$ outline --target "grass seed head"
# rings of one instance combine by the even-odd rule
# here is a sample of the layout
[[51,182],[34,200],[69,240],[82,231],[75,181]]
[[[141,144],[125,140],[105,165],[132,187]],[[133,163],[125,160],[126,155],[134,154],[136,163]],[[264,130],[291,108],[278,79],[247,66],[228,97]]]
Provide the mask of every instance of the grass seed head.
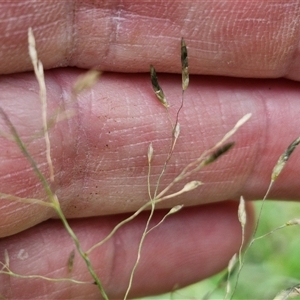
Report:
[[196,188],[202,184],[202,182],[194,180],[195,181],[188,182],[184,187],[182,190],[182,191],[187,192],[192,190]]
[[153,147],[152,143],[150,143],[148,149],[148,163],[150,164],[152,160],[154,150]]
[[77,95],[84,90],[87,89],[91,88],[97,81],[101,74],[101,72],[96,70],[92,70],[94,69],[87,71],[86,73],[78,77],[73,87],[73,92],[76,96]]
[[293,225],[300,225],[300,219],[298,218],[294,218],[296,219],[288,220],[290,221],[286,222],[286,225],[290,226]]
[[300,137],[299,137],[293,141],[279,158],[276,164],[273,169],[271,177],[272,182],[273,181],[275,181],[282,171],[285,166],[286,163],[293,152],[299,144],[300,142]]
[[182,75],[182,88],[184,92],[187,88],[189,84],[189,78],[188,61],[188,54],[186,45],[184,40],[182,37],[181,42],[181,57]]
[[204,161],[204,165],[207,165],[215,161],[221,156],[230,150],[235,144],[235,142],[229,142],[222,146],[214,152]]
[[240,198],[240,202],[238,210],[238,218],[242,226],[244,227],[246,224],[247,217],[246,212],[245,205],[245,201],[242,195]]
[[167,101],[163,91],[158,82],[158,80],[155,68],[154,69],[153,65],[150,65],[150,74],[152,86],[155,94],[159,101],[162,103],[164,107],[168,108],[169,106],[168,102]]

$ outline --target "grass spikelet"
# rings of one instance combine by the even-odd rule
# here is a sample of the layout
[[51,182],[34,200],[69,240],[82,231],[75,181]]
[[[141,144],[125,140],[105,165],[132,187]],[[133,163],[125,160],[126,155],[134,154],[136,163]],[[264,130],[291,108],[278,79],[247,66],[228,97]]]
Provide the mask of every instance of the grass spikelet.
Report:
[[300,294],[300,284],[298,284],[291,287],[281,291],[281,292],[277,294],[273,300],[285,300],[295,298],[299,296]]
[[290,220],[287,222],[286,223],[287,226],[298,225],[300,225],[300,219],[299,218],[295,218],[295,219]]
[[[244,257],[250,246],[246,249],[244,256],[242,254],[242,249],[244,245],[245,241],[245,228],[247,220],[247,217],[245,205],[245,201],[242,195],[240,198],[240,201],[238,209],[238,219],[241,225],[242,232],[241,237],[242,235],[242,239],[238,254],[239,264],[239,268],[237,274],[237,276],[234,287],[231,297],[232,299],[233,294],[234,294],[238,284],[240,274],[244,264]],[[228,276],[230,275],[229,273]],[[229,281],[229,276],[228,279]]]
[[277,162],[277,163],[273,169],[273,171],[271,177],[271,181],[275,181],[282,171],[288,160],[293,152],[299,144],[300,142],[300,137],[299,137],[293,141],[279,158]]
[[162,220],[150,229],[147,231],[147,235],[148,234],[153,230],[158,227],[164,222],[167,217],[175,213],[176,213],[181,210],[184,206],[185,205],[177,205],[173,207],[172,207],[166,215],[165,213],[165,216],[161,219]]
[[179,136],[180,132],[180,123],[177,122],[174,129],[173,134],[175,140],[177,140]]
[[240,202],[238,210],[238,218],[243,229],[244,228],[245,228],[246,223],[247,219],[246,211],[245,206],[245,201],[242,195],[240,198]]
[[155,94],[158,99],[166,109],[167,107],[168,109],[169,105],[163,91],[158,82],[158,80],[155,68],[154,69],[153,65],[150,65],[150,76],[153,89]]
[[205,166],[215,161],[221,156],[225,154],[227,152],[235,145],[235,142],[229,142],[222,146],[211,154],[204,162],[203,165]]
[[47,104],[46,87],[42,62],[38,59],[38,55],[37,55],[35,39],[33,33],[32,28],[28,28],[28,45],[29,53],[32,63],[34,70],[35,75],[39,85],[40,91],[40,98],[42,105],[42,112],[43,128],[44,138],[46,146],[46,157],[48,165],[50,181],[53,182],[54,180],[54,170],[52,161],[51,156],[50,142],[48,129],[47,112]]
[[184,92],[187,88],[189,84],[189,78],[188,61],[188,54],[186,45],[184,40],[182,37],[181,42],[181,57],[182,75],[182,89]]
[[231,285],[230,280],[231,274],[233,271],[235,267],[237,259],[237,254],[235,253],[230,260],[228,264],[227,271],[226,289],[226,293],[224,299],[227,299],[231,291]]
[[152,143],[151,142],[148,148],[148,156],[147,154],[148,158],[148,164],[152,164],[151,163],[153,156],[154,151]]
[[219,143],[217,143],[215,147],[218,148],[220,146],[233,135],[237,132],[238,129],[242,126],[250,119],[252,115],[251,113],[248,113],[242,117],[229,132],[227,132]]
[[245,201],[242,195],[240,198],[240,201],[238,209],[238,218],[241,225],[242,231],[242,239],[241,244],[239,250],[239,268],[243,267],[242,266],[242,249],[244,245],[245,237],[245,229],[247,218],[247,216],[245,206]]
[[95,84],[101,75],[102,74],[100,71],[92,69],[92,70],[87,71],[86,73],[78,77],[76,81],[73,86],[73,93],[74,95],[78,95],[80,93],[84,90],[89,89]]
[[188,182],[190,183],[185,184],[184,188],[180,191],[182,192],[187,192],[192,191],[192,190],[197,188],[198,187],[202,184],[202,182],[194,180],[195,181]]
[[165,193],[163,193],[165,190],[158,195],[157,198],[156,203],[161,202],[165,200],[173,198],[183,194],[197,188],[198,187],[203,184],[201,181],[193,181],[188,183],[182,188],[182,189],[178,191],[168,195],[164,196],[161,196]]
[[71,273],[73,269],[75,257],[75,250],[73,249],[70,254],[68,260],[67,267],[68,265],[68,272]]

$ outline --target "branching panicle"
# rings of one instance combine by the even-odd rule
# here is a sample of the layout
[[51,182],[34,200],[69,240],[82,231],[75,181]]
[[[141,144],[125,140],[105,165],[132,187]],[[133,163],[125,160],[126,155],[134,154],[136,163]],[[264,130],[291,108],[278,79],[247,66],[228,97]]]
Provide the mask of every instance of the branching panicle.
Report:
[[[81,244],[62,211],[57,195],[51,190],[51,186],[36,164],[9,118],[1,107],[0,114],[4,120],[11,134],[9,137],[13,139],[29,162],[42,183],[48,197],[48,201],[28,198],[24,199],[16,196],[0,193],[0,198],[27,203],[32,203],[45,206],[54,209],[73,241],[80,256],[84,261],[88,270],[92,277],[94,282],[98,287],[103,298],[108,299],[101,282],[96,273],[89,258],[91,252],[111,238],[120,227],[134,219],[139,214],[146,209],[151,208],[139,245],[136,260],[131,272],[128,287],[124,299],[128,297],[133,281],[134,274],[140,259],[144,241],[147,235],[160,225],[171,215],[178,212],[182,209],[183,204],[174,206],[157,224],[151,227],[150,224],[157,204],[170,199],[180,196],[197,188],[203,184],[200,180],[190,180],[189,176],[193,175],[205,166],[214,162],[221,156],[226,153],[234,146],[234,142],[225,142],[251,117],[251,113],[246,115],[238,121],[234,127],[228,132],[224,136],[215,146],[203,153],[196,159],[190,163],[160,192],[160,182],[165,172],[173,154],[177,141],[180,136],[180,129],[179,116],[184,103],[184,93],[189,85],[189,73],[188,52],[186,44],[183,38],[181,40],[181,58],[182,90],[181,103],[174,118],[170,118],[169,108],[170,106],[160,85],[159,84],[155,68],[151,64],[150,73],[152,87],[157,98],[166,109],[168,117],[171,122],[170,146],[166,156],[164,164],[158,178],[155,183],[155,190],[151,190],[151,165],[153,161],[154,151],[152,143],[149,145],[147,154],[148,164],[148,174],[147,179],[149,200],[141,207],[129,217],[118,224],[113,229],[104,239],[93,245],[88,251],[83,251]],[[42,64],[38,59],[32,30],[30,28],[29,33],[29,50],[41,91],[40,96],[42,103],[43,129],[44,137],[46,144],[46,157],[50,172],[50,181],[54,181],[54,172],[50,150],[49,125],[50,121],[47,118],[47,108],[46,89]],[[102,72],[91,70],[78,79],[74,85],[72,91],[72,95],[75,99],[79,93],[95,84]],[[38,278],[50,281],[65,281],[83,284],[92,282],[82,282],[67,278],[54,279],[37,275],[27,276],[18,275],[9,269],[9,258],[7,254],[0,273],[21,278]],[[281,158],[284,164],[295,148],[300,142],[300,138],[292,143]],[[75,259],[75,252],[71,251],[67,263],[68,273],[72,272]],[[181,182],[185,179],[185,184],[175,191],[171,189],[180,186],[177,182]],[[240,216],[240,220],[245,220],[245,211],[241,211]],[[233,264],[233,260],[229,266],[229,273],[232,272]],[[230,293],[230,286],[228,282],[227,288],[227,292]]]

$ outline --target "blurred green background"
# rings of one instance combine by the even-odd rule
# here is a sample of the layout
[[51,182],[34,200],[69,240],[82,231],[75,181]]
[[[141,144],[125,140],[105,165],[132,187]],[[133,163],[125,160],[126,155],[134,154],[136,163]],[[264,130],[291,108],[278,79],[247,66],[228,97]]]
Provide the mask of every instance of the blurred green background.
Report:
[[[255,242],[251,248],[247,253],[244,266],[240,276],[238,286],[232,299],[273,299],[281,291],[300,283],[300,225],[296,226],[289,226],[277,231],[266,237]],[[296,218],[300,218],[300,203],[294,202],[278,202],[267,200],[264,205],[257,236],[259,236],[271,231],[292,219]],[[138,300],[142,300],[197,299],[203,299],[208,292],[213,291],[218,284],[219,280],[224,276],[225,271],[213,277],[179,290],[167,294],[156,296],[141,298]],[[209,299],[224,299],[225,293],[225,285],[212,294]],[[259,201],[255,203],[257,215],[262,202]],[[292,299],[300,299],[300,296],[298,296]],[[235,282],[235,277],[233,277],[233,282]]]

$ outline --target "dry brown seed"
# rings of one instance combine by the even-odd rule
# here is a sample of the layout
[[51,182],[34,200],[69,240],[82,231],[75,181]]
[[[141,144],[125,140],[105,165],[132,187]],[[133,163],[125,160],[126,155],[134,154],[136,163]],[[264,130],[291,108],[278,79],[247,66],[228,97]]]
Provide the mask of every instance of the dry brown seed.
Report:
[[273,181],[275,181],[283,169],[286,163],[291,155],[295,149],[300,143],[300,137],[299,137],[293,141],[285,151],[279,158],[276,164],[273,169],[271,177],[272,182]]
[[150,73],[152,86],[156,96],[161,103],[167,108],[169,107],[169,104],[168,104],[162,89],[159,84],[155,68],[154,69],[153,65],[150,65]]
[[284,153],[282,157],[283,160],[286,161],[287,161],[290,156],[297,146],[299,145],[300,141],[300,137],[299,137],[291,143]]
[[220,156],[224,154],[232,148],[235,144],[235,142],[231,142],[227,143],[218,149],[214,152],[204,161],[204,165],[207,165],[213,162],[219,158]]
[[75,256],[75,250],[73,249],[70,254],[69,256],[68,263],[68,271],[71,272],[73,268]]
[[189,83],[189,79],[188,62],[188,54],[186,45],[184,40],[182,37],[181,42],[181,56],[182,74],[182,89],[185,90],[187,89]]

